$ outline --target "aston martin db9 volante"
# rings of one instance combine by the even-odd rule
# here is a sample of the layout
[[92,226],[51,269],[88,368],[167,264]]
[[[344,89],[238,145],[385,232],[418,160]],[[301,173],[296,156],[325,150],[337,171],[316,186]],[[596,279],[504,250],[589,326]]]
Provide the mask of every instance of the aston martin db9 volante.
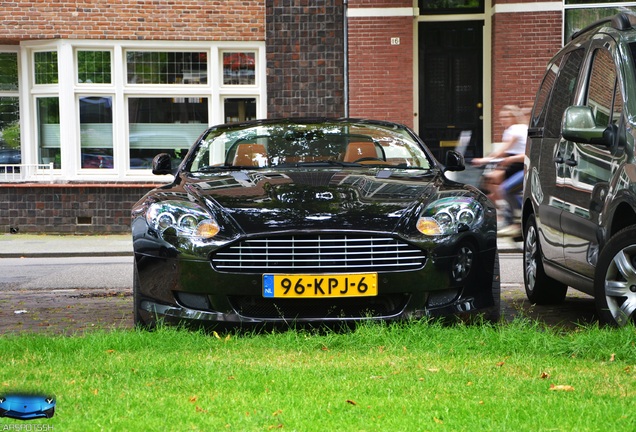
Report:
[[447,153],[444,166],[435,160],[423,142],[408,127],[388,122],[345,119],[290,119],[257,121],[209,128],[196,142],[175,171],[168,154],[158,154],[152,163],[155,175],[174,174],[174,182],[148,192],[131,210],[134,254],[134,308],[136,324],[153,327],[159,320],[170,323],[189,322],[198,324],[299,323],[411,319],[442,316],[464,317],[481,314],[488,319],[498,320],[500,309],[499,265],[496,244],[496,212],[492,203],[476,188],[447,180],[444,171],[464,169],[463,157],[453,150]]

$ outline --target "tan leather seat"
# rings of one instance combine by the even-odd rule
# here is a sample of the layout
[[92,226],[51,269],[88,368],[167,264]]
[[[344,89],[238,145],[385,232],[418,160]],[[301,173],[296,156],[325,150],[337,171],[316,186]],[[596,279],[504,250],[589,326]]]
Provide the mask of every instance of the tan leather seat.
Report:
[[347,145],[345,154],[343,160],[345,162],[354,162],[362,158],[373,158],[377,159],[379,156],[375,144],[372,142],[352,142]]
[[238,144],[233,161],[233,166],[258,166],[262,167],[267,165],[267,153],[264,144],[246,144]]

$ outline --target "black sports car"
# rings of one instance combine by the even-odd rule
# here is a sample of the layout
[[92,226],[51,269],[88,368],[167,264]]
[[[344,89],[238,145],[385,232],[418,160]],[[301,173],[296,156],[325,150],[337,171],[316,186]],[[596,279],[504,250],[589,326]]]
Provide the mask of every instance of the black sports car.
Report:
[[287,119],[258,121],[212,127],[199,138],[174,173],[168,154],[158,154],[153,163],[154,174],[175,174],[174,182],[147,193],[132,209],[132,229],[135,260],[134,301],[135,323],[152,327],[156,322],[239,323],[300,323],[334,321],[385,320],[482,313],[489,319],[499,319],[499,270],[496,243],[496,212],[492,203],[474,187],[449,181],[443,171],[464,169],[463,156],[451,150],[447,155],[445,167],[434,159],[422,141],[407,127],[387,122],[346,119]]

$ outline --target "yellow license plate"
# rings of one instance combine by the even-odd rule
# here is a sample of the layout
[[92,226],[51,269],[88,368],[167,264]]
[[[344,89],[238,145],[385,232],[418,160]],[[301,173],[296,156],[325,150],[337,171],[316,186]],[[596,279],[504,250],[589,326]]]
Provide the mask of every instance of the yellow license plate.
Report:
[[376,296],[378,292],[377,281],[377,273],[361,273],[359,274],[325,274],[321,275],[303,274],[297,275],[275,274],[263,274],[263,297],[270,298],[315,298]]

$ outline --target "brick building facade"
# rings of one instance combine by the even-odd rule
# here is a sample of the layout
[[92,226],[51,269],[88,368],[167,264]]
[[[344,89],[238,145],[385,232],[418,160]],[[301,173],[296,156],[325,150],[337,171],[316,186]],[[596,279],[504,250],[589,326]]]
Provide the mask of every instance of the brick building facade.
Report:
[[[11,150],[8,127],[19,125],[20,137],[18,148],[24,166],[17,180],[0,174],[0,228],[2,232],[96,233],[129,231],[128,209],[147,189],[170,180],[151,176],[147,160],[163,150],[178,158],[208,125],[255,118],[299,116],[364,117],[396,121],[415,128],[439,156],[463,129],[472,129],[473,155],[487,152],[503,131],[495,115],[505,104],[531,105],[547,61],[562,44],[565,5],[562,1],[496,0],[459,3],[474,5],[467,9],[449,9],[444,1],[382,0],[178,0],[167,2],[150,0],[30,1],[5,1],[0,8],[0,129],[5,131],[0,153]],[[421,112],[446,112],[447,118],[428,123]],[[435,49],[435,38],[449,44],[450,50]],[[462,50],[465,41],[475,47]]]
[[[356,14],[355,4],[363,6],[373,3],[369,1],[349,2],[352,15],[348,21],[349,50],[349,114],[353,117],[365,117],[390,120],[412,126],[414,125],[414,96],[413,92],[414,78],[414,20],[413,16],[395,16],[390,12],[385,16],[374,16],[370,13]],[[408,0],[399,2],[387,2],[399,7],[408,8]],[[399,40],[399,44],[391,44],[392,39]]]
[[[492,71],[491,75],[492,89],[492,136],[494,141],[501,136],[503,129],[497,122],[497,114],[503,105],[513,103],[523,107],[531,107],[547,63],[562,45],[563,32],[562,27],[563,14],[561,10],[533,10],[533,8],[500,8],[503,12],[492,14]],[[506,5],[508,2],[497,2],[497,5]]]

